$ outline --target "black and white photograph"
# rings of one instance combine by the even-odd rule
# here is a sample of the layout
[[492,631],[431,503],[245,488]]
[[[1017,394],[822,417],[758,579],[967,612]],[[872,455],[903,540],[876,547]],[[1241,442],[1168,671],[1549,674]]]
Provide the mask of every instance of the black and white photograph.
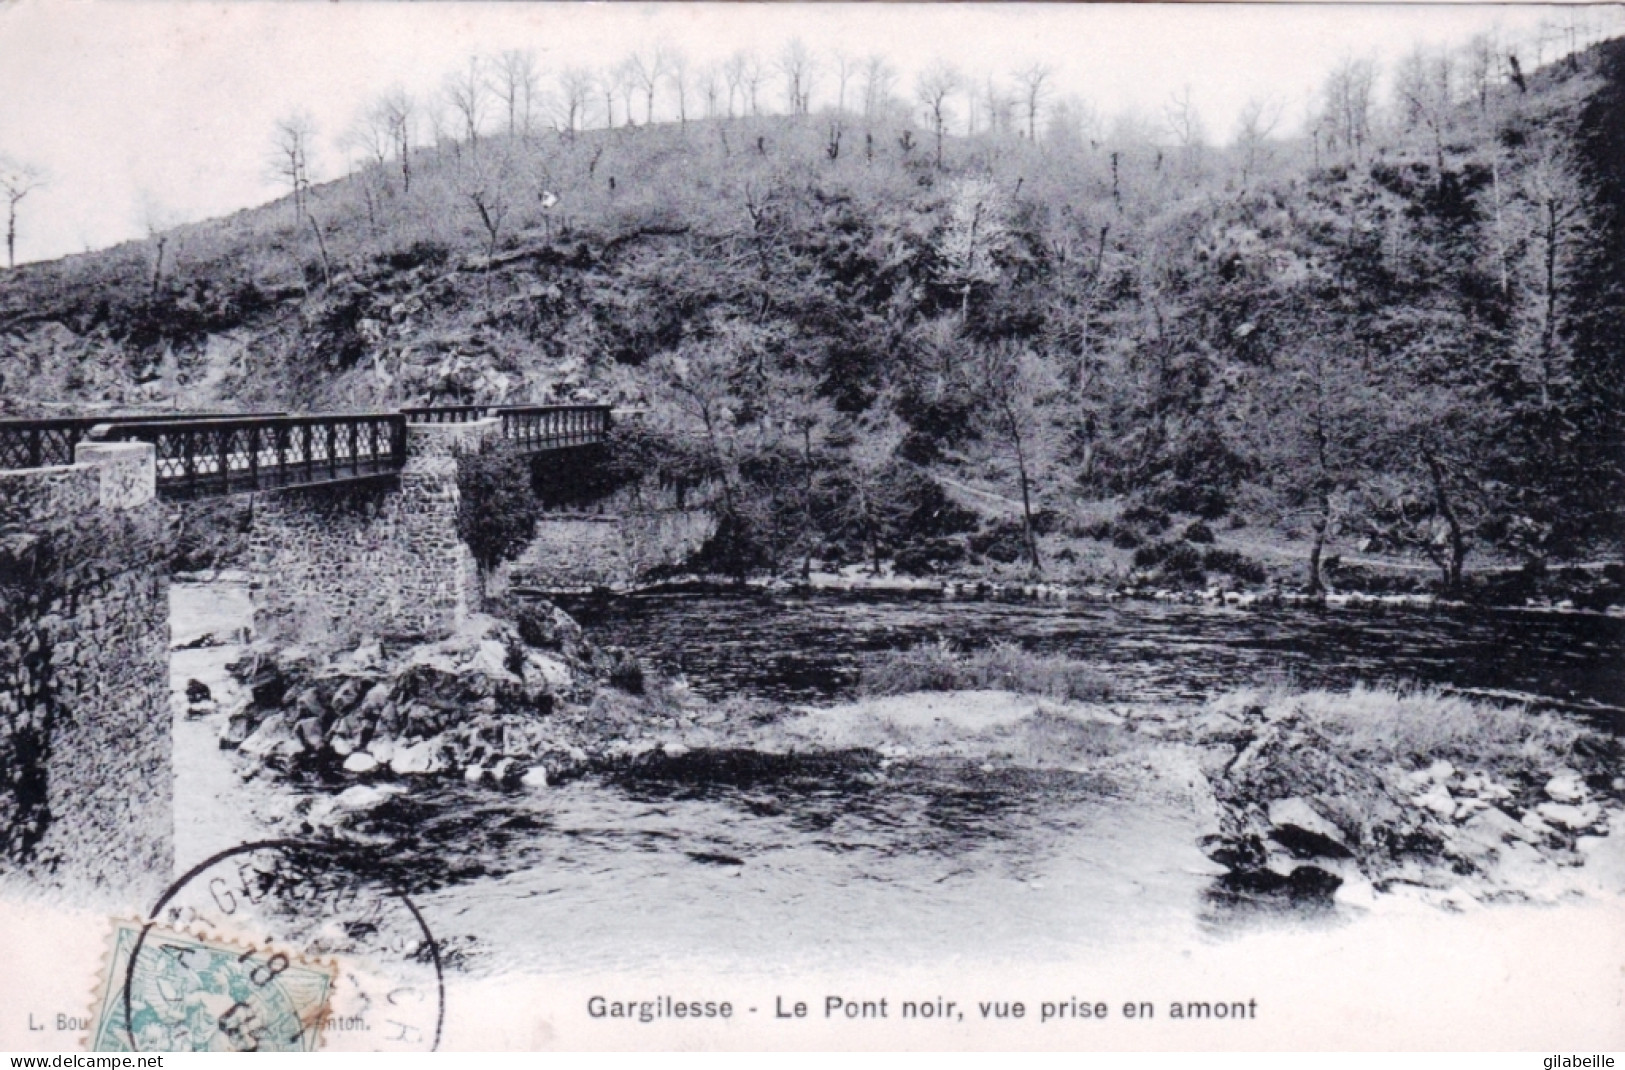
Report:
[[371,3],[0,0],[0,1049],[18,1052],[976,1049],[1596,1052],[1625,1049],[1625,6],[1615,4]]

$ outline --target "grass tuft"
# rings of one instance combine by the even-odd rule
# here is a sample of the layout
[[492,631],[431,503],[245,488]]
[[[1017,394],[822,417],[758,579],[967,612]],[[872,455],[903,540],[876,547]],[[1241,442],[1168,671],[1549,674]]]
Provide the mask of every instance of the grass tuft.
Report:
[[1349,757],[1420,767],[1442,758],[1466,766],[1539,763],[1570,754],[1586,730],[1556,715],[1532,712],[1521,706],[1502,706],[1421,686],[1377,687],[1357,685],[1345,693],[1322,690],[1299,691],[1284,687],[1237,690],[1214,700],[1212,707],[1231,714],[1250,708],[1262,708],[1268,720],[1294,715]]
[[859,687],[866,696],[895,695],[924,691],[997,690],[1040,695],[1062,701],[1103,701],[1114,696],[1110,682],[1095,670],[1069,657],[1028,651],[1013,643],[1001,642],[983,650],[964,653],[941,641],[880,655],[864,666]]

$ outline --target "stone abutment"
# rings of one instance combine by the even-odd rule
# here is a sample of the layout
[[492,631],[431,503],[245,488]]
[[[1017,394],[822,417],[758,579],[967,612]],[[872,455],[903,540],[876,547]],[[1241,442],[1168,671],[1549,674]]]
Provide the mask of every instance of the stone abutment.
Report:
[[254,575],[255,632],[318,644],[367,636],[392,639],[441,639],[455,631],[478,606],[478,574],[472,555],[456,530],[459,501],[456,455],[501,432],[497,419],[455,424],[409,424],[406,461],[400,475],[374,481],[278,490],[255,497],[250,541]]
[[168,671],[168,522],[156,500],[153,446],[142,443],[81,444],[72,466],[0,472],[0,872],[31,887],[53,887],[75,897],[153,903],[169,881],[173,864],[173,763]]

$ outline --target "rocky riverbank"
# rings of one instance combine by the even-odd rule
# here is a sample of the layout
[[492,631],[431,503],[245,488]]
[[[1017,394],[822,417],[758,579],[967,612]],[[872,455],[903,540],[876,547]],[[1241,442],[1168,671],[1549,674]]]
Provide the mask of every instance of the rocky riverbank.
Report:
[[[1378,892],[1410,891],[1452,907],[1471,900],[1557,899],[1602,881],[1620,884],[1621,837],[1609,834],[1624,829],[1618,741],[1556,717],[1425,692],[1357,689],[1350,692],[1236,692],[1208,705],[1195,717],[1170,727],[1171,733],[1197,747],[1218,808],[1219,831],[1203,842],[1209,856],[1227,868],[1226,887],[1251,892],[1315,895],[1336,892],[1357,900]],[[1580,872],[1599,853],[1610,857],[1589,874]]]

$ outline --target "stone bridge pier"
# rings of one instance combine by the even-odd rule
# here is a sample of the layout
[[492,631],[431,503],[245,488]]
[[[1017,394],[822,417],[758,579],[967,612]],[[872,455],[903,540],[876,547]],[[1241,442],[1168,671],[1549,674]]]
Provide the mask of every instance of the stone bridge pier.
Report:
[[168,523],[155,499],[154,448],[146,443],[80,444],[73,465],[0,472],[0,879],[56,888],[75,898],[148,907],[168,885],[173,864],[173,771],[169,690]]
[[255,495],[250,541],[254,574],[255,633],[323,645],[369,637],[384,639],[440,639],[454,632],[478,605],[478,575],[472,555],[457,533],[458,493],[456,452],[477,449],[483,440],[500,434],[500,420],[493,418],[461,423],[408,423],[405,464],[397,478],[283,489]]

